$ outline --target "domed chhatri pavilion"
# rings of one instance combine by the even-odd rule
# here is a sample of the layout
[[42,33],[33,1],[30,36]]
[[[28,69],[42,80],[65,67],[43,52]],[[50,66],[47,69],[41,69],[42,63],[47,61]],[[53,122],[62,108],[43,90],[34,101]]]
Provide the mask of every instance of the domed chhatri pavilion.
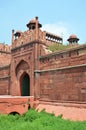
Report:
[[74,34],[70,35],[70,37],[66,40],[70,43],[68,44],[74,45],[78,44],[79,38]]
[[[37,28],[36,27],[36,20],[38,20],[38,17],[37,17],[33,19],[27,24],[27,26],[29,29],[30,30]],[[39,28],[43,27],[42,26],[38,21],[38,26],[37,24],[38,28]]]
[[[3,44],[0,44],[0,95],[6,95],[5,98],[8,94],[9,98],[9,104],[7,98],[2,100],[1,96],[0,97],[0,112],[4,112],[4,111],[6,107],[6,113],[8,113],[14,110],[15,111],[19,110],[18,111],[19,113],[23,113],[23,112],[28,110],[30,104],[29,100],[28,99],[24,98],[33,97],[34,101],[30,100],[33,104],[39,108],[37,109],[43,108],[43,107],[47,109],[47,111],[51,110],[57,112],[60,105],[61,110],[67,111],[60,114],[68,114],[69,110],[65,108],[72,107],[82,108],[86,108],[86,45],[80,45],[61,51],[54,52],[54,53],[47,48],[51,45],[62,45],[62,43],[63,39],[59,36],[46,31],[41,30],[42,24],[38,21],[38,17],[36,17],[30,21],[26,26],[27,26],[27,30],[25,32],[12,30],[12,44],[11,46]],[[79,39],[76,35],[72,34],[68,39],[69,44],[75,45],[78,44]],[[14,101],[15,96],[19,96],[17,103],[16,102],[16,98]],[[23,104],[25,100],[26,100],[29,102],[24,104]],[[22,103],[19,101],[22,100]],[[1,107],[1,103],[3,104]],[[85,115],[85,119],[86,121],[86,117]],[[21,108],[22,105],[22,110]]]

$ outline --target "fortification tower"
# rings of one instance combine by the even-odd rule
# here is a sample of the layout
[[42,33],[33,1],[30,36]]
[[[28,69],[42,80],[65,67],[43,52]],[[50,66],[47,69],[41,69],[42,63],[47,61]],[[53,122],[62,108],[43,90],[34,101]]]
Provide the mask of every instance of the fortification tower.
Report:
[[[38,17],[36,17],[33,19],[26,25],[28,28],[29,29],[24,32],[23,32],[19,30],[15,32],[16,31],[12,30],[12,47],[11,52],[12,56],[11,67],[11,89],[10,91],[11,95],[26,96],[35,96],[35,98],[38,94],[38,90],[39,83],[38,79],[39,75],[38,74],[35,70],[37,70],[39,68],[39,64],[38,59],[40,54],[39,35],[40,32],[39,31],[42,26],[39,22],[38,19]],[[27,84],[29,85],[26,85]]]
[[66,40],[68,41],[70,45],[77,45],[79,40],[79,38],[74,34],[70,35],[70,37]]

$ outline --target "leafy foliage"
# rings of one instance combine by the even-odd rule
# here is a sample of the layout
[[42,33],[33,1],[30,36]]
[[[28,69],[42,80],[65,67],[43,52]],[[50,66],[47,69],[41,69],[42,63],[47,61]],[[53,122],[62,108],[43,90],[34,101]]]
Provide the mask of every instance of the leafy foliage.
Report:
[[10,115],[0,115],[0,130],[41,130],[39,129],[44,130],[86,130],[86,121],[81,122],[79,121],[74,122],[76,121],[74,121],[66,120],[62,119],[62,115],[60,115],[57,117],[56,118],[52,112],[51,114],[46,112],[45,111],[45,110],[40,111],[42,112],[37,112],[36,110],[32,109],[31,108],[28,112],[22,115],[14,115],[16,116]]
[[64,50],[75,47],[73,46],[67,45],[59,44],[61,45],[55,44],[54,45],[50,45],[49,48],[52,52]]

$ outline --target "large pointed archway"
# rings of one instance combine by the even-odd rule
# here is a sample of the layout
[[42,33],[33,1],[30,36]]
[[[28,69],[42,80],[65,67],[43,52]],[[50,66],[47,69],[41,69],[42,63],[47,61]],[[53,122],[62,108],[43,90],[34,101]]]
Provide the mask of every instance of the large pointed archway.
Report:
[[31,80],[30,77],[29,73],[30,69],[29,64],[25,61],[23,60],[22,59],[16,67],[16,70],[15,71],[18,82],[19,89],[18,87],[19,91],[19,95],[24,96],[30,96],[31,95],[30,88],[30,83],[31,85],[30,80]]
[[21,92],[21,96],[30,96],[30,78],[28,74],[26,73],[25,73],[21,76],[20,80]]

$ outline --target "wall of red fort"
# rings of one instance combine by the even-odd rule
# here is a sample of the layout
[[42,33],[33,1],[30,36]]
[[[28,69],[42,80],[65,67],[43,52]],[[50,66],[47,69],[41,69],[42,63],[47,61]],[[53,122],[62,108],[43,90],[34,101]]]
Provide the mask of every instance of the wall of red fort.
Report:
[[38,17],[35,17],[37,18],[31,20],[27,25],[28,29],[24,32],[20,31],[21,30],[16,31],[12,30],[12,44],[11,46],[3,44],[0,44],[0,95],[1,95],[22,96],[23,87],[22,83],[24,76],[28,75],[29,79],[29,86],[28,84],[29,90],[29,95],[27,96],[34,96],[35,99],[40,99],[40,103],[43,102],[53,102],[80,103],[85,104],[86,100],[86,45],[80,45],[74,46],[70,49],[69,49],[62,51],[52,53],[48,48],[49,45],[58,44],[58,46],[63,43],[61,42],[64,40],[60,37],[51,33],[44,31],[40,29],[42,25],[38,22]]

